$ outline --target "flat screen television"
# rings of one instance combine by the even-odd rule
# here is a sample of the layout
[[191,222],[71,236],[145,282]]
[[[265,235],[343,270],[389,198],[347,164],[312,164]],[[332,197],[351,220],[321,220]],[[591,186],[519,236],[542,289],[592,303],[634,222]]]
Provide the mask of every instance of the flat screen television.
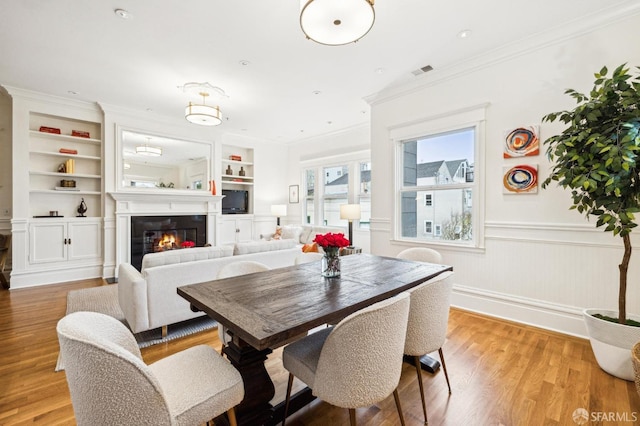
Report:
[[248,191],[244,190],[227,190],[223,189],[222,192],[223,197],[222,200],[222,214],[244,214],[248,213]]

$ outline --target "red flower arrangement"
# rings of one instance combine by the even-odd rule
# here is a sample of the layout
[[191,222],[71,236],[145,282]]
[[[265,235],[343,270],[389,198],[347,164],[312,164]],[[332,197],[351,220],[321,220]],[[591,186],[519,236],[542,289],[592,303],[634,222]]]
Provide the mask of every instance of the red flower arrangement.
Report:
[[330,248],[339,248],[346,247],[350,245],[349,240],[345,238],[343,233],[330,233],[330,232],[323,235],[318,233],[313,241],[325,249]]
[[182,242],[181,245],[182,248],[191,248],[195,246],[195,242],[186,240]]

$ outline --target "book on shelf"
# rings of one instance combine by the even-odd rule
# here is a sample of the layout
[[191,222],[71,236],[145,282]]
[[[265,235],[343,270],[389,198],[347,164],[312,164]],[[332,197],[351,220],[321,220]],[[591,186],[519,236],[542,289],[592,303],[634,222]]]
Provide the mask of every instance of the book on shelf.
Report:
[[80,191],[80,189],[75,187],[65,187],[57,186],[56,185],[55,190],[60,191]]
[[78,137],[89,138],[90,138],[90,133],[86,131],[72,130],[72,136]]
[[61,130],[58,128],[49,127],[45,126],[40,126],[39,130],[40,132],[56,134],[61,134]]
[[60,148],[59,151],[59,153],[68,154],[78,154],[78,151],[75,149]]

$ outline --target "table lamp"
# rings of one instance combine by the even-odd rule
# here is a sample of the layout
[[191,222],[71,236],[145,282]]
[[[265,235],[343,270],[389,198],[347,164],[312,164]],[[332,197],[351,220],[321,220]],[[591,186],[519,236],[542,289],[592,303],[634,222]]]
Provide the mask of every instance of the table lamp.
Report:
[[280,217],[285,217],[287,214],[287,205],[271,205],[271,214],[277,217],[277,226],[280,226]]
[[361,217],[361,208],[359,204],[345,204],[340,206],[340,218],[348,220],[348,235],[349,239],[350,247],[353,247],[353,220],[359,220]]

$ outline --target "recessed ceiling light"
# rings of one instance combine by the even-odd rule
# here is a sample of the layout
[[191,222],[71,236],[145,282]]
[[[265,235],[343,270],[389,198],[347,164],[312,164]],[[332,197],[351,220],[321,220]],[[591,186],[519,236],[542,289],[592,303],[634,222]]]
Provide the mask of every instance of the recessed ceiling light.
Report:
[[314,95],[320,95],[322,92],[318,90],[316,90],[312,92]]
[[378,74],[382,74],[386,71],[385,70],[384,68],[377,68],[376,70],[375,68],[375,73]]
[[133,17],[133,15],[129,12],[123,9],[116,9],[114,12],[117,16],[123,19],[132,19]]
[[243,66],[247,66],[250,65],[250,61],[246,60],[241,60],[240,59],[239,64]]
[[472,33],[472,31],[468,29],[460,31],[457,35],[459,39],[460,38],[462,39],[470,37]]
[[332,124],[332,121],[327,121],[327,124],[330,125]]
[[70,91],[69,89],[68,94],[73,95],[78,95],[78,92],[71,90]]

